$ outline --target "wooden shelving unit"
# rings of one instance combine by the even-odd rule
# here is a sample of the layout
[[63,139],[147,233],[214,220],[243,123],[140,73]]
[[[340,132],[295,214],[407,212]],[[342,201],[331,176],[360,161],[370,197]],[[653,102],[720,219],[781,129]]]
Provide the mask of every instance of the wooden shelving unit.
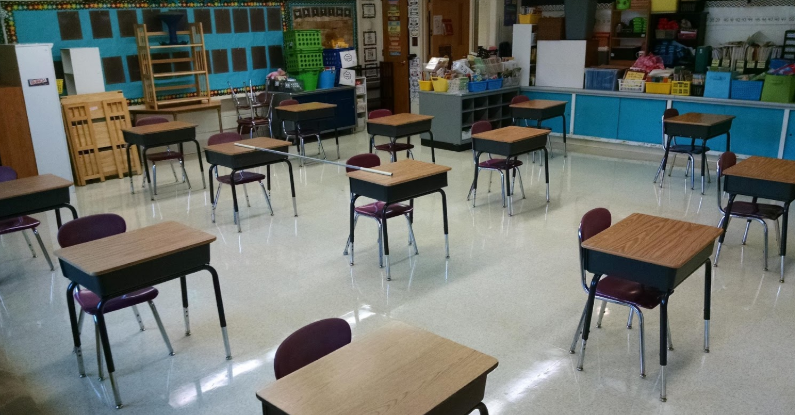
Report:
[[[174,45],[153,44],[151,38],[168,38],[168,32],[147,32],[145,24],[135,26],[137,48],[139,60],[141,78],[144,92],[144,101],[147,108],[156,110],[165,106],[195,103],[204,103],[209,102],[210,94],[208,70],[203,32],[201,23],[190,23],[187,31],[178,31],[177,34],[188,39],[186,44]],[[190,64],[190,70],[155,71],[152,66],[165,64],[171,66],[176,63]],[[188,52],[189,57],[173,57],[161,59],[152,59],[152,50],[162,53]],[[163,98],[166,92],[171,95],[184,95],[184,97],[167,99]]]
[[[637,7],[633,6],[627,9],[621,10],[617,10],[614,2],[611,16],[611,28],[610,45],[611,54],[610,65],[630,66],[635,62],[634,58],[630,60],[614,59],[612,56],[614,47],[640,47],[640,51],[648,52],[648,45],[649,33],[653,30],[651,27],[651,13],[650,2],[645,2]],[[627,23],[634,17],[640,17],[646,19],[646,31],[636,36],[629,36],[616,32],[617,25],[622,22]]]

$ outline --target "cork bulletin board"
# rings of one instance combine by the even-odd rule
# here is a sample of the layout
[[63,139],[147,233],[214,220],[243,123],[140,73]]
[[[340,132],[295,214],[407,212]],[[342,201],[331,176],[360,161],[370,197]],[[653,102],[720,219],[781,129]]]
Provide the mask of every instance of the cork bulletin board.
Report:
[[326,47],[325,42],[334,37],[343,39],[350,47],[355,48],[357,40],[356,17],[356,0],[346,1],[317,1],[292,1],[286,2],[287,10],[286,14],[289,20],[289,27],[295,30],[320,30]]

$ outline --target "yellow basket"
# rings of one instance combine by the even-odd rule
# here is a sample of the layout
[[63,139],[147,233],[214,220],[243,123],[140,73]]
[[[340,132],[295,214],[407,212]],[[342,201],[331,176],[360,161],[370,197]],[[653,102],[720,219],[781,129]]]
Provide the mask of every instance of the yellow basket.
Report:
[[539,13],[534,13],[532,14],[520,14],[519,17],[519,23],[522,24],[538,24],[542,15]]
[[64,80],[62,79],[56,79],[57,91],[59,95],[63,94],[64,82]]
[[419,81],[419,89],[422,91],[433,91],[433,86],[432,81],[421,81],[423,80]]
[[646,82],[645,86],[646,88],[646,93],[655,94],[661,94],[668,95],[671,93],[671,89],[672,83],[662,83]]
[[448,80],[443,78],[433,77],[432,79],[433,89],[434,91],[439,92],[447,92],[449,85],[449,84]]
[[691,81],[674,81],[670,83],[672,84],[671,90],[671,94],[673,95],[686,96],[690,96],[691,85]]

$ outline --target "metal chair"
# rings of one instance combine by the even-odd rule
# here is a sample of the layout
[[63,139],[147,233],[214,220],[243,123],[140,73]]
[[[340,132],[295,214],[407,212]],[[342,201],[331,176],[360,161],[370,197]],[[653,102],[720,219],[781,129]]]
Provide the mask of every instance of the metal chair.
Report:
[[[44,244],[37,230],[41,222],[30,216],[21,216],[16,218],[8,219],[0,221],[0,235],[21,232],[32,254],[33,258],[37,258],[37,255],[25,230],[31,230],[38,242],[43,254],[49,265],[52,272],[54,267]],[[0,182],[16,180],[18,176],[16,172],[13,168],[6,166],[0,166]]]
[[301,328],[286,338],[277,349],[274,358],[274,371],[276,379],[280,379],[351,343],[352,336],[350,326],[345,320],[338,318],[330,318],[317,321]]
[[[668,175],[670,177],[675,166],[676,158],[677,154],[686,154],[688,158],[688,163],[685,170],[685,178],[690,174],[691,182],[691,190],[694,189],[695,169],[695,156],[699,156],[711,150],[707,147],[695,146],[695,140],[691,139],[691,145],[678,145],[676,142],[676,137],[670,137],[670,145],[669,138],[664,131],[664,123],[666,119],[678,116],[680,112],[673,108],[665,109],[662,119],[663,130],[662,135],[662,140],[663,150],[667,149],[669,154],[673,154],[671,169],[669,170]],[[661,188],[663,184],[666,166],[667,162],[664,156],[654,178],[653,183],[656,183],[659,177]],[[706,167],[707,181],[711,183],[711,179],[709,171],[709,165],[707,162]]]
[[[238,117],[237,122],[238,126],[237,130],[239,134],[243,135],[246,130],[252,139],[255,132],[259,133],[259,128],[267,126],[270,132],[270,119],[265,117],[257,116],[256,109],[263,106],[253,97],[253,86],[250,80],[248,87],[244,86],[244,93],[246,97],[246,104],[244,105],[239,102],[237,97],[233,90],[232,96],[236,109]],[[240,110],[248,111],[247,116],[244,116]]]
[[[246,187],[246,183],[258,182],[262,189],[271,214],[274,214],[269,195],[262,181],[266,179],[266,176],[262,174],[243,171],[234,172],[235,176],[234,178],[235,185],[242,185],[246,199],[247,206],[251,207]],[[241,134],[230,132],[213,134],[208,140],[208,145],[215,145],[242,140]],[[212,222],[215,223],[215,213],[221,190],[222,184],[226,184],[231,186],[231,175],[218,175],[218,168],[216,165],[215,174],[216,179],[218,182],[218,188],[212,203],[212,212],[211,214]],[[241,230],[239,217],[235,213],[234,221],[238,226],[238,231]]]
[[[657,290],[646,287],[638,283],[611,276],[603,276],[599,281],[595,298],[602,301],[597,320],[596,327],[600,329],[607,302],[629,307],[630,312],[626,328],[631,329],[633,314],[637,313],[640,324],[639,346],[640,362],[640,376],[645,378],[645,332],[644,319],[641,308],[652,310],[661,303],[663,293]],[[611,226],[611,214],[606,208],[596,208],[586,213],[582,218],[578,232],[580,259],[580,274],[582,286],[586,293],[589,291],[586,276],[582,243]],[[577,341],[581,337],[586,309],[584,308],[569,351],[574,355]],[[673,350],[669,325],[666,321],[668,332],[668,350]],[[581,361],[578,370],[582,370]]]
[[[60,245],[64,248],[126,232],[126,224],[123,218],[114,214],[97,214],[76,219],[65,224],[59,229],[57,238]],[[158,295],[158,290],[153,287],[147,287],[106,301],[104,308],[104,314],[125,308],[132,308],[139,325],[141,331],[146,330],[137,308],[137,304],[148,303],[155,319],[170,356],[175,354],[169,339],[153,301]],[[85,314],[92,316],[94,320],[98,370],[98,376],[100,380],[104,379],[102,364],[103,356],[102,347],[96,315],[101,298],[89,290],[79,289],[74,294],[75,299],[82,309],[78,322],[78,333],[82,332],[82,326]],[[115,382],[111,373],[111,383]]]
[[[414,145],[410,145],[410,137],[407,137],[407,143],[392,142],[385,144],[375,145],[375,135],[370,135],[370,148],[375,150],[388,152],[390,155],[390,161],[395,162],[397,158],[397,153],[403,151],[407,151],[407,157],[414,159],[413,151]],[[370,120],[393,115],[389,109],[378,109],[373,111],[368,114],[368,118]]]
[[[178,160],[183,173],[182,180],[183,183],[187,182],[189,190],[191,187],[184,165],[184,154],[179,151],[172,151],[168,145],[165,152],[151,153],[146,153],[146,159],[152,163],[152,171],[153,193],[157,196],[157,185],[156,162],[163,161]],[[136,120],[136,126],[142,126],[170,122],[167,118],[156,116],[141,118]],[[169,163],[176,183],[178,179],[174,168],[173,163]],[[143,175],[142,182],[142,187],[146,186],[146,175]]]
[[[383,248],[382,217],[381,213],[384,209],[385,203],[381,201],[355,207],[354,212],[354,231],[360,215],[377,221],[378,229],[379,267],[383,267]],[[414,245],[414,254],[418,255],[418,250],[413,231],[411,215],[413,211],[413,206],[399,203],[389,205],[386,209],[386,219],[401,216],[405,217],[408,225],[409,237],[409,246]],[[380,159],[377,155],[369,153],[353,156],[347,160],[346,164],[359,167],[370,168],[376,167],[380,165]],[[350,235],[342,254],[347,256],[349,247],[353,250],[350,243]],[[347,173],[355,170],[354,169],[346,168]],[[352,259],[350,264],[353,265]]]
[[[524,102],[530,101],[529,97],[525,95],[515,95],[511,100],[511,105],[518,104]],[[551,145],[551,139],[548,135],[547,145],[548,149],[550,149],[549,153],[552,158]],[[534,151],[532,155],[532,162],[535,163],[536,157],[536,151]],[[528,120],[524,118],[524,127],[530,127]],[[522,126],[517,123],[517,119],[513,117],[513,124],[515,125]],[[537,126],[540,129],[540,120]]]
[[[478,177],[480,170],[490,170],[488,193],[490,191],[493,172],[496,171],[500,174],[501,180],[501,187],[503,207],[507,207],[507,196],[505,193],[505,171],[513,169],[514,175],[511,185],[511,192],[514,193],[516,176],[519,176],[520,185],[522,193],[522,199],[526,198],[521,175],[520,167],[524,164],[516,158],[510,159],[494,158],[489,153],[489,159],[480,163],[477,158],[477,154],[473,149],[473,155],[476,171],[475,178]],[[472,135],[492,130],[491,124],[487,121],[478,121],[472,125],[471,131]],[[475,179],[474,179],[467,197],[468,201],[472,195],[473,207],[475,207],[476,197]]]
[[[287,140],[296,145],[299,154],[306,157],[305,144],[305,139],[309,137],[314,137],[317,139],[318,147],[318,155],[322,154],[323,159],[326,159],[326,154],[321,139],[319,130],[313,129],[302,128],[299,123],[294,123],[293,128],[295,129],[287,129],[286,122],[282,120],[282,128]],[[279,103],[279,107],[282,107],[299,104],[298,100],[290,99],[288,100],[284,100]],[[301,157],[300,166],[304,167],[304,159]]]
[[[763,226],[764,236],[764,270],[768,271],[768,230],[767,221],[773,221],[776,226],[776,230],[775,235],[776,239],[780,244],[780,236],[781,232],[779,223],[779,219],[784,213],[784,207],[772,204],[757,203],[757,199],[755,196],[751,202],[741,201],[734,200],[728,221],[732,218],[746,219],[746,226],[742,241],[742,245],[746,244],[749,228],[752,221],[757,221]],[[721,179],[723,171],[735,165],[737,161],[736,156],[733,152],[724,152],[719,158],[717,172],[717,183],[718,207],[722,215],[718,225],[721,228],[726,217],[725,213],[725,208],[722,203]],[[718,266],[717,265],[722,245],[719,241],[715,257],[714,266]]]

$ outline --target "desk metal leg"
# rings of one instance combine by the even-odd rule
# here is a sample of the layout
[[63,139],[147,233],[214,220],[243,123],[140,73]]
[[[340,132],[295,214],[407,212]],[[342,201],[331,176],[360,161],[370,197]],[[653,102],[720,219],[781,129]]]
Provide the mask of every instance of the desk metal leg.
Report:
[[142,159],[144,163],[144,167],[145,177],[148,187],[150,195],[150,200],[154,201],[154,192],[152,188],[151,176],[149,170],[148,161],[146,158],[146,153],[148,149],[147,147],[141,146],[140,149],[142,155]]
[[436,164],[435,163],[435,150],[434,139],[434,135],[432,131],[428,131],[430,144],[431,148],[432,156],[432,163]]
[[[721,250],[725,237],[728,225],[731,218],[730,212],[731,212],[735,198],[736,198],[736,194],[730,194],[729,199],[727,205],[724,210],[724,216],[721,221],[720,225],[723,231],[720,236],[718,241],[718,245],[715,256],[714,265],[716,268],[718,265],[719,257]],[[782,279],[783,277],[783,270],[782,272]]]
[[134,184],[132,171],[131,158],[131,147],[132,145],[128,143],[127,146],[126,151],[128,170],[130,180],[131,192],[132,194],[136,193],[134,191]]
[[82,354],[80,333],[75,306],[74,293],[78,288],[78,284],[71,281],[66,291],[68,310],[74,345],[73,352],[76,355],[79,373],[80,378],[86,377],[85,368]]
[[471,186],[470,193],[467,198],[468,201],[471,194],[473,203],[472,202],[472,207],[475,208],[477,190],[478,180],[480,168],[478,167],[479,163],[479,159],[483,152],[478,152],[474,154],[474,176],[472,185]]
[[566,119],[565,114],[561,115],[562,119],[562,129],[564,148],[564,158],[567,158],[567,134],[566,129],[567,131]]
[[203,184],[203,188],[206,189],[206,182],[204,176],[203,164],[201,155],[202,153],[201,148],[197,140],[193,139],[195,140],[192,140],[196,147],[200,168],[200,173],[202,178]]
[[294,217],[298,217],[297,210],[296,195],[294,181],[293,171],[292,166],[288,159],[283,161],[287,164],[290,182],[292,199],[292,202],[294,210]]
[[221,108],[219,106],[217,109],[217,113],[219,125],[219,133],[223,133],[222,116]]
[[190,329],[189,312],[189,308],[187,287],[186,278],[185,276],[181,276],[180,279],[181,292],[183,309],[183,313],[185,328],[185,335],[190,337],[191,333]]
[[[335,127],[335,139],[337,154],[337,160],[339,160],[341,158],[340,153],[339,136],[338,129],[339,128]],[[320,137],[317,138],[320,140]]]
[[[661,166],[658,172],[660,179],[660,188],[662,188],[664,181],[665,174],[667,167],[667,163],[669,155],[669,149],[673,138],[672,136],[668,136],[668,139],[665,148],[664,156],[661,163]],[[655,175],[655,180],[657,178]]]
[[701,167],[701,194],[704,195],[705,191],[705,180],[706,158],[706,140],[702,140],[702,144]]
[[478,410],[480,414],[481,415],[489,415],[488,409],[487,409],[486,405],[482,402],[481,402],[473,408],[471,412],[475,410]]
[[384,204],[381,214],[382,230],[382,239],[384,256],[384,260],[386,268],[386,277],[387,281],[391,281],[391,277],[389,257],[388,231],[387,228],[387,218],[386,214],[387,212],[388,204]]
[[788,218],[790,202],[786,202],[784,205],[784,211],[783,215],[781,232],[780,245],[780,259],[781,265],[780,278],[780,282],[783,283],[785,279],[784,275],[785,269],[785,259],[787,238]]
[[110,380],[116,406],[116,409],[120,409],[123,405],[120,396],[118,385],[115,378],[115,366],[109,341],[106,324],[104,317],[104,309],[107,302],[102,300],[97,304],[96,309],[95,320],[98,327],[104,355],[108,371],[108,376]]
[[509,217],[513,215],[512,204],[512,200],[511,177],[511,169],[506,169],[505,174],[505,193],[507,200],[508,207],[508,211]]
[[[54,211],[56,219],[56,224],[58,229],[60,229],[62,225],[62,220],[59,208],[65,208],[69,209],[72,215],[73,220],[78,218],[78,216],[75,208],[69,204],[67,203],[55,207]],[[46,251],[45,254],[46,256]]]
[[731,151],[730,146],[731,140],[730,136],[730,132],[727,132],[726,135],[726,152]]
[[545,164],[544,163],[545,170],[546,192],[546,200],[548,204],[550,200],[549,176],[549,172],[548,153],[546,147],[542,150],[544,151],[545,159],[544,158]]
[[668,346],[667,331],[668,313],[667,309],[668,305],[668,301],[670,293],[665,293],[661,299],[660,310],[660,354],[661,376],[661,386],[660,399],[662,402],[666,402],[666,382],[665,371],[667,364],[667,356]]
[[373,153],[374,143],[374,137],[376,136],[371,134],[369,137],[368,153]]
[[359,196],[354,193],[351,193],[350,206],[350,218],[349,238],[350,260],[349,262],[351,266],[354,265],[354,239],[355,221],[356,217],[355,212],[355,202]]
[[267,191],[270,196],[271,186],[271,168],[270,164],[266,166],[266,173],[267,187]]
[[444,228],[445,242],[445,248],[446,258],[450,258],[449,249],[449,235],[448,220],[447,207],[446,194],[441,188],[439,191],[442,197],[443,221]]
[[236,192],[235,180],[234,177],[236,170],[233,169],[230,175],[230,185],[232,193],[234,210],[234,221],[237,225],[238,233],[242,233],[241,226],[239,216],[239,210]]
[[590,329],[590,326],[597,287],[601,274],[595,274],[590,285],[588,297],[585,308],[585,314],[582,329],[582,338],[581,349],[577,368],[578,372],[583,370],[583,366],[585,351]]
[[219,317],[227,360],[231,360],[232,358],[231,350],[228,336],[222,297],[218,275],[215,269],[208,264],[203,267],[204,269],[210,272],[212,276],[214,290]]
[[[208,169],[208,178],[210,185],[209,194],[211,198],[212,199],[214,191],[213,174],[213,169],[217,170],[218,166],[217,165],[213,165],[211,164]],[[213,202],[213,200],[210,201]],[[219,185],[220,187],[220,182]]]
[[710,320],[711,298],[711,280],[712,276],[711,263],[708,258],[705,263],[705,276],[704,309],[704,351],[709,354],[709,340]]

